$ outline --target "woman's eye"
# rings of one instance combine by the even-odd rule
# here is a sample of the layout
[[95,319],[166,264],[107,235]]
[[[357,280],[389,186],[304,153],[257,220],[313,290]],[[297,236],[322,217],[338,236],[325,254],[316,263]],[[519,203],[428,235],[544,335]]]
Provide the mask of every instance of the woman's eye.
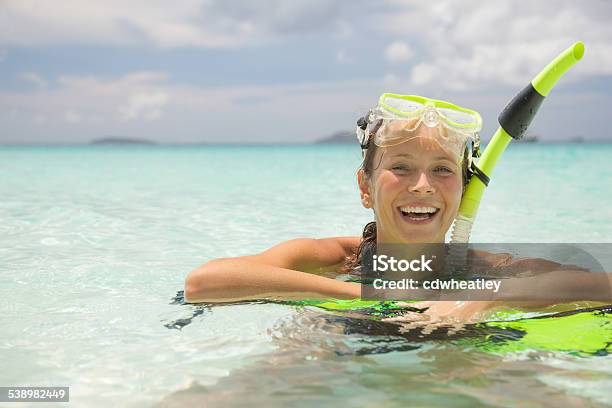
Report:
[[453,171],[449,168],[445,166],[438,166],[440,167],[436,167],[435,171],[439,173],[453,173]]
[[409,167],[404,165],[396,165],[391,168],[391,169],[395,171],[408,171],[409,169]]

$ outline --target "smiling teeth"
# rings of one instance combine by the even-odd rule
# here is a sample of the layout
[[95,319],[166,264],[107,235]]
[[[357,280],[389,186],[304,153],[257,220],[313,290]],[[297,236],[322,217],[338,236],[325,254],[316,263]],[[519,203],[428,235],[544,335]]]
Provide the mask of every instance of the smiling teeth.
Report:
[[434,207],[401,207],[400,210],[405,213],[435,213],[438,209]]

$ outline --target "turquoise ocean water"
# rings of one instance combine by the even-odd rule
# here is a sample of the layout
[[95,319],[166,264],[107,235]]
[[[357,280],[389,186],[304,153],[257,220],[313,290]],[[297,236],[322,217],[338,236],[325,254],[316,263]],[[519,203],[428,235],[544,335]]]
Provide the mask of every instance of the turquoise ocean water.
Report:
[[[362,357],[349,354],[354,338],[325,323],[318,310],[273,304],[255,304],[198,309],[191,305],[171,304],[189,271],[210,258],[251,254],[290,238],[358,235],[372,214],[360,206],[354,174],[361,160],[358,148],[346,145],[314,145],[310,146],[140,146],[0,147],[0,362],[0,385],[70,385],[72,401],[78,406],[150,406],[161,402],[174,407],[203,398],[213,406],[246,400],[271,405],[306,405],[335,402],[350,406],[415,403],[427,406],[507,406],[526,400],[535,404],[563,403],[604,405],[612,399],[612,355],[586,358],[552,353],[536,353],[506,356],[485,356],[472,352],[457,353],[453,343],[425,343],[415,350]],[[497,166],[473,230],[473,242],[612,242],[612,144],[524,144],[511,145]],[[194,319],[179,330],[176,323],[195,314]]]

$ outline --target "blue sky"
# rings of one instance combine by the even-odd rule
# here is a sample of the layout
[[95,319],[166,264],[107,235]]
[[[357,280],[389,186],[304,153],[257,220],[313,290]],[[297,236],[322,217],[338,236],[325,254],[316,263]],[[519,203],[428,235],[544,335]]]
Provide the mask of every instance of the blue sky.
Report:
[[482,137],[488,139],[497,126],[497,116],[505,105],[551,58],[580,38],[586,44],[585,58],[568,73],[546,101],[530,129],[544,140],[561,140],[579,136],[591,141],[611,138],[607,123],[612,104],[612,3],[603,0],[530,2],[522,1],[377,1],[285,0],[231,1],[191,0],[169,3],[165,1],[63,1],[51,2],[3,0],[0,9],[0,143],[86,143],[98,137],[115,136],[146,138],[160,142],[293,143],[309,142],[341,130],[352,130],[357,117],[374,104],[381,92],[414,93],[451,101],[481,111],[485,124]]

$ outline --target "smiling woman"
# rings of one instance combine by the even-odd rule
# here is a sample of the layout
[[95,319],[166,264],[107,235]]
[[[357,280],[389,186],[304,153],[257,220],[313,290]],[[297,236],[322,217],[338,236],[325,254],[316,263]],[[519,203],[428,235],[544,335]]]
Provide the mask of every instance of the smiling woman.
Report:
[[[357,174],[362,206],[373,210],[375,220],[366,225],[361,237],[343,237],[320,239],[298,239],[285,242],[259,254],[247,256],[212,260],[187,275],[185,286],[186,302],[222,302],[261,299],[288,300],[319,299],[357,299],[363,294],[361,284],[333,279],[343,273],[362,275],[361,267],[383,244],[443,244],[447,233],[456,217],[468,182],[474,173],[473,158],[479,154],[480,115],[474,111],[445,102],[411,95],[382,94],[377,106],[358,122],[357,134],[363,153],[363,162]],[[516,262],[517,272],[538,270],[543,276],[511,280],[504,283],[508,290],[498,297],[465,302],[443,301],[411,303],[412,307],[421,308],[433,318],[446,317],[470,320],[500,304],[493,300],[516,300],[533,299],[534,288],[555,287],[554,293],[565,299],[586,300],[605,300],[610,292],[595,296],[598,287],[606,288],[606,276],[578,278],[576,272],[544,276],[546,263],[537,260],[521,270]],[[494,266],[494,255],[483,251],[475,254],[486,268]],[[524,301],[523,307],[555,303],[555,299],[547,299],[543,302]],[[571,298],[574,292],[584,297]]]
[[185,285],[185,297],[188,302],[210,301],[215,302],[268,298],[279,299],[329,298],[344,299],[358,298],[361,294],[360,285],[333,279],[329,277],[357,267],[365,246],[383,243],[442,243],[456,215],[464,188],[469,177],[472,154],[476,152],[481,121],[477,112],[448,103],[420,97],[384,94],[375,108],[359,122],[358,135],[365,156],[357,177],[363,206],[374,211],[375,221],[365,226],[363,237],[344,237],[320,239],[297,239],[282,243],[260,254],[240,257],[213,260],[194,270],[187,277]]

